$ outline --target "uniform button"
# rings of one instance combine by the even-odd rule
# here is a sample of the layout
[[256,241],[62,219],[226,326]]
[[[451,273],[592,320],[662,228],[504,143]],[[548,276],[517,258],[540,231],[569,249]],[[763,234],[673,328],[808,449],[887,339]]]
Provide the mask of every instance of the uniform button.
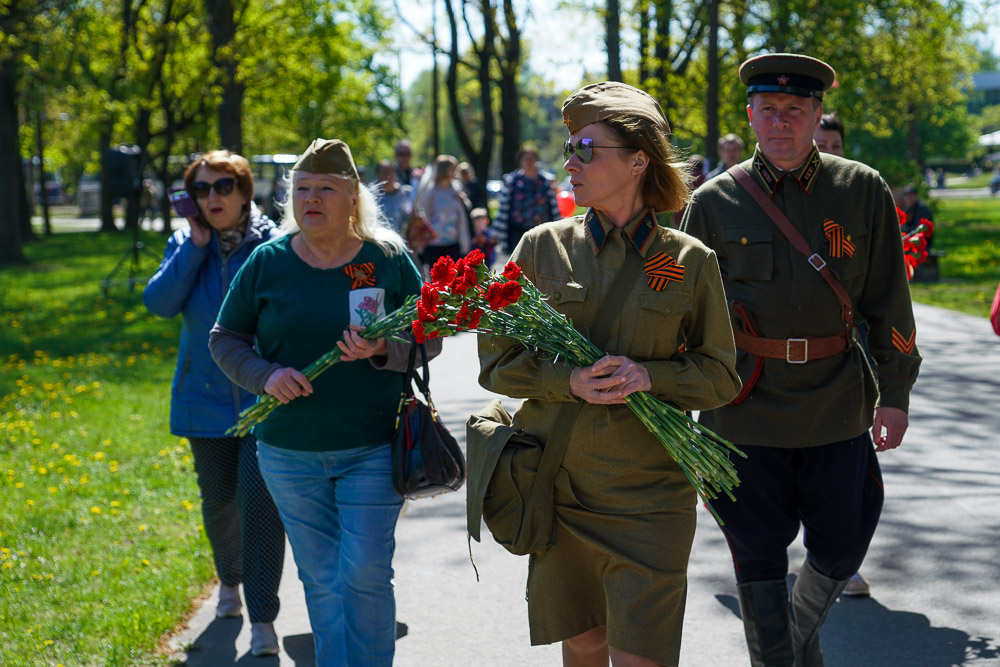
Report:
[[560,300],[562,297],[562,296],[561,292],[558,291],[553,294],[553,298],[556,300]]
[[670,314],[672,313],[672,307],[668,306],[664,309],[664,311],[665,313]]
[[746,237],[742,237],[741,240],[741,244],[746,245],[748,244],[748,240]]
[[847,237],[846,237],[848,241],[851,241],[852,240],[851,235],[847,235]]

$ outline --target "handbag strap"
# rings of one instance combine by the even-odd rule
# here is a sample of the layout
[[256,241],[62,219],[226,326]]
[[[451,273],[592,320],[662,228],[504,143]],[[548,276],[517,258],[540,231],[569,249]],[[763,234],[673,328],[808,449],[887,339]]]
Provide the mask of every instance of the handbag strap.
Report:
[[813,251],[806,240],[794,226],[784,213],[751,177],[748,172],[737,164],[726,171],[755,199],[794,248],[807,258],[808,263],[821,275],[834,292],[841,306],[841,316],[847,330],[853,327],[853,304],[845,289],[833,274],[822,257]]
[[[414,396],[413,386],[414,382],[429,403],[431,399],[429,389],[429,368],[425,345],[422,343],[417,344],[415,340],[410,348],[407,369],[404,375],[404,394],[410,396]],[[416,363],[416,355],[418,348],[421,355],[423,373],[422,377],[417,370]]]
[[[611,287],[602,299],[598,308],[599,320],[591,330],[590,341],[598,348],[603,350],[612,326],[615,322],[628,296],[642,272],[644,264],[641,255],[629,239],[626,243],[626,258]],[[578,399],[562,405],[558,412],[540,460],[535,484],[531,493],[532,500],[536,500],[536,493],[548,492],[541,499],[550,503],[553,499],[551,491],[555,475],[564,457],[574,423],[582,406],[582,402]]]

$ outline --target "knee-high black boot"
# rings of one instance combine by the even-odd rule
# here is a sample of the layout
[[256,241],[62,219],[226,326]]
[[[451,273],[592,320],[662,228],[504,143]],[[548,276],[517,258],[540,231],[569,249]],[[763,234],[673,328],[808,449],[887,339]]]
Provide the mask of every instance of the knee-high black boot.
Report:
[[813,568],[809,563],[805,562],[802,567],[793,589],[791,597],[792,617],[792,636],[795,660],[794,667],[823,667],[824,663],[820,642],[819,631],[831,607],[849,580],[836,580],[823,575]]
[[739,601],[752,667],[791,667],[793,663],[793,653],[787,588],[784,579],[738,584]]

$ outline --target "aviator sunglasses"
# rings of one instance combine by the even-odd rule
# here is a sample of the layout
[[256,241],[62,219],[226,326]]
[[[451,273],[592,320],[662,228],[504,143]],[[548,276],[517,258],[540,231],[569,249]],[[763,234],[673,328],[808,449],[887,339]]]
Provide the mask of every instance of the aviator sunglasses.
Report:
[[232,193],[236,184],[236,179],[231,177],[219,179],[212,183],[201,181],[196,181],[192,183],[187,188],[190,193],[197,198],[208,198],[210,190],[214,189],[217,194],[221,196],[225,196]]
[[592,139],[588,138],[579,139],[574,145],[571,141],[567,140],[563,147],[563,155],[567,161],[575,151],[582,163],[589,163],[593,158],[593,148],[611,148],[628,149],[628,146],[602,146],[594,145]]

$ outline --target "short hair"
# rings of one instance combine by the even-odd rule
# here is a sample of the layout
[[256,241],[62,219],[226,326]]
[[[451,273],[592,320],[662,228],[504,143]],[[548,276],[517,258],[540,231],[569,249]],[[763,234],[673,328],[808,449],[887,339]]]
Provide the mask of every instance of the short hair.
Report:
[[406,139],[402,139],[396,143],[394,149],[394,153],[399,153],[401,149],[405,149],[408,153],[412,154],[412,146],[410,141]]
[[437,183],[445,179],[451,177],[451,171],[457,167],[459,161],[454,156],[448,155],[440,155],[435,159],[434,168],[434,182]]
[[470,219],[474,219],[482,217],[490,217],[486,208],[479,207],[471,210],[469,215]]
[[843,125],[836,113],[828,113],[821,116],[819,129],[839,132],[842,142],[845,140],[845,133]]
[[679,161],[679,155],[669,140],[669,132],[645,118],[635,115],[622,114],[601,121],[611,132],[619,143],[633,152],[641,150],[649,157],[650,162],[643,175],[641,187],[644,203],[658,212],[680,210],[686,203],[690,195],[688,165]]
[[463,178],[467,176],[470,179],[475,177],[475,173],[474,169],[470,163],[464,161],[459,163],[457,167],[457,171]]
[[242,156],[226,150],[213,150],[198,156],[186,168],[183,179],[185,187],[189,188],[196,179],[198,170],[203,166],[209,169],[230,174],[236,178],[238,191],[249,201],[253,199],[254,187],[252,171],[248,160]]
[[517,163],[520,163],[521,159],[527,154],[533,154],[537,159],[539,155],[538,149],[532,144],[524,144],[519,150],[516,156]]
[[717,143],[718,148],[720,149],[729,144],[736,144],[742,152],[745,148],[745,144],[741,137],[733,133],[729,133],[720,138]]

